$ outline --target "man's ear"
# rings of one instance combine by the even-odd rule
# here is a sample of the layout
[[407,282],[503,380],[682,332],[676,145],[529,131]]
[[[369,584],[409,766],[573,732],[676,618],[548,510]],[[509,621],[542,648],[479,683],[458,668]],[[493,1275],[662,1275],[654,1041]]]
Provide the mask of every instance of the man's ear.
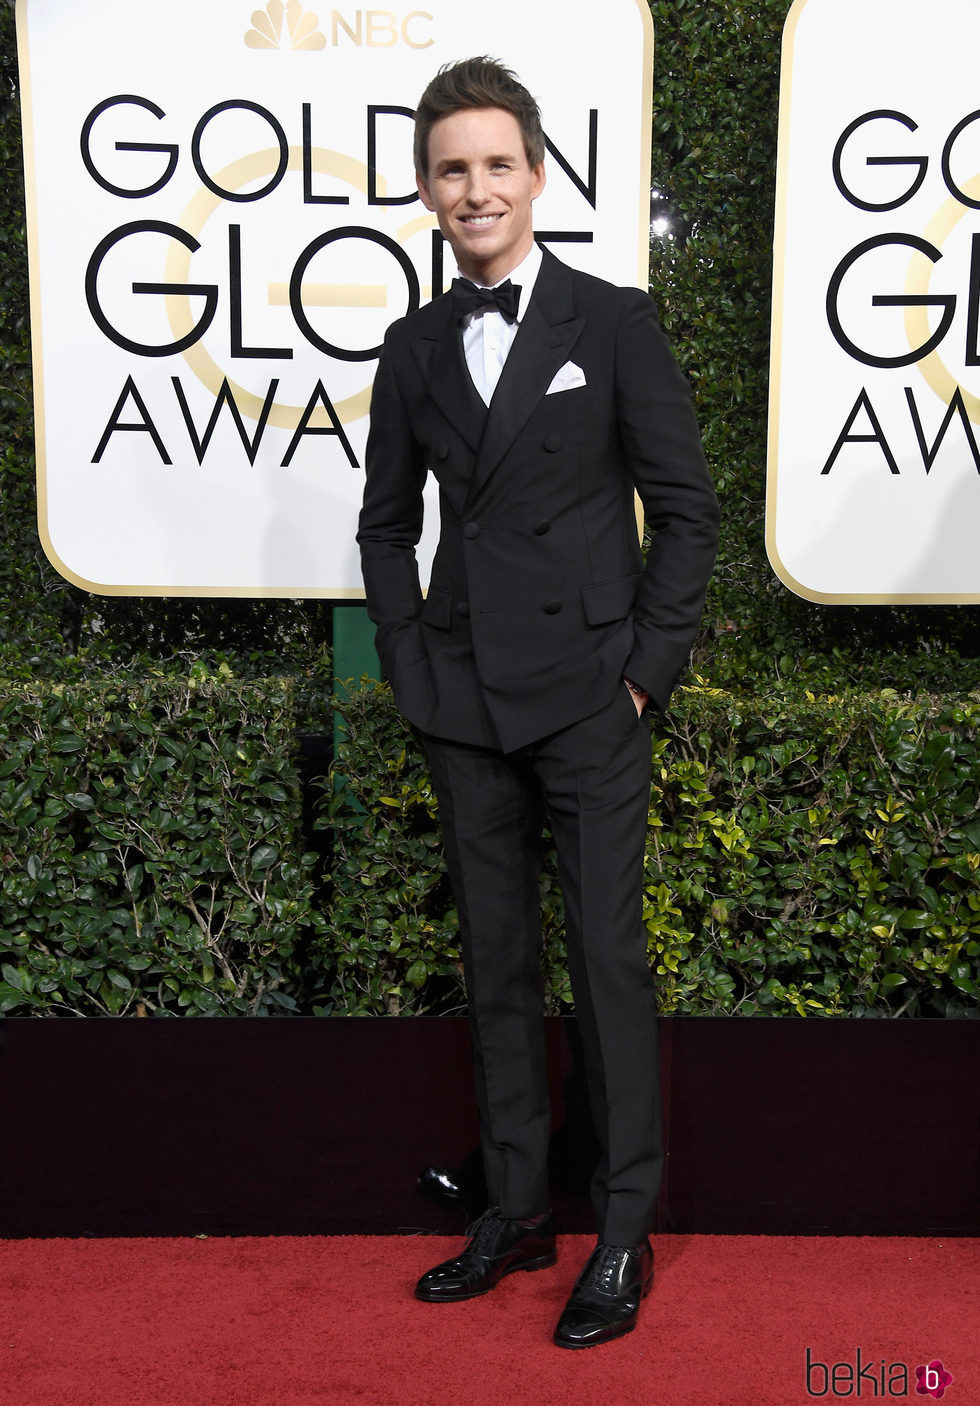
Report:
[[546,183],[546,179],[545,164],[542,162],[532,168],[532,182],[533,180],[531,199],[534,200],[542,193]]
[[420,172],[416,171],[416,184],[419,195],[426,209],[431,212],[435,212],[435,206],[432,201],[427,184]]

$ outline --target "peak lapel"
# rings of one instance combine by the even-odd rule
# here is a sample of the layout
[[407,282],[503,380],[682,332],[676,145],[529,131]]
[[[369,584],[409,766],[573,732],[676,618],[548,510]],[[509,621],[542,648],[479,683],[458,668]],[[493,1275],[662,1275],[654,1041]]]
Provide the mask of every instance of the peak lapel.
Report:
[[481,489],[496,468],[542,398],[556,373],[566,361],[584,326],[584,319],[574,317],[570,278],[564,266],[544,250],[544,258],[527,311],[522,321],[492,398],[474,469],[470,499]]
[[429,393],[443,415],[466,440],[472,450],[477,451],[483,434],[487,408],[476,390],[466,365],[459,328],[453,315],[451,303],[447,294],[445,316],[435,320],[432,331],[417,341],[414,348],[416,358]]

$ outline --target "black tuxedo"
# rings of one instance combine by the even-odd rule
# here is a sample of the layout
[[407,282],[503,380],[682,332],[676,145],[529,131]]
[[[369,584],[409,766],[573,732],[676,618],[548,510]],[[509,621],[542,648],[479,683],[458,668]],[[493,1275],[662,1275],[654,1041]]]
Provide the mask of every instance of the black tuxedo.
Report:
[[[716,547],[718,512],[684,378],[673,360],[649,297],[569,269],[544,250],[539,276],[488,410],[472,386],[450,297],[444,296],[390,327],[375,383],[364,503],[358,532],[369,613],[377,626],[377,650],[400,710],[422,732],[431,764],[463,935],[484,1146],[491,1197],[507,1216],[541,1210],[548,1117],[536,978],[538,836],[546,815],[558,848],[574,994],[584,1040],[603,1159],[595,1186],[601,1238],[615,1244],[635,1244],[648,1230],[659,1173],[654,1005],[640,905],[651,746],[622,681],[627,676],[664,709],[695,637]],[[422,599],[414,553],[422,525],[422,485],[431,471],[440,485],[441,531],[427,597]],[[634,487],[654,536],[645,564],[637,542]],[[563,367],[572,387],[547,393]]]
[[[448,295],[391,327],[375,384],[365,497],[359,532],[368,609],[377,627],[377,650],[401,711],[423,731],[454,740],[514,748],[579,719],[608,703],[624,674],[642,686],[663,710],[691,649],[716,548],[717,507],[684,379],[673,360],[649,297],[635,289],[620,289],[566,267],[545,251],[531,301],[488,411],[470,380]],[[421,484],[429,471],[440,483],[441,533],[426,600],[420,594],[414,551],[421,528]],[[546,395],[556,373],[570,359],[585,372],[585,386]],[[633,487],[655,534],[645,565],[637,542]]]

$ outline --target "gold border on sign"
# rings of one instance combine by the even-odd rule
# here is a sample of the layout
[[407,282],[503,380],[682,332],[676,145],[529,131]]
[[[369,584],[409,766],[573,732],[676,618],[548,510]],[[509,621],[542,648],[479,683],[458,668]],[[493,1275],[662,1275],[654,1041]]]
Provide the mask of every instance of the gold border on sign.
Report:
[[[777,578],[789,589],[802,598],[821,604],[971,604],[980,602],[980,592],[867,593],[855,592],[826,593],[815,590],[799,581],[783,563],[777,547],[775,517],[778,471],[778,417],[781,387],[783,309],[787,240],[791,99],[796,33],[800,18],[809,0],[794,0],[785,22],[782,36],[778,130],[770,355],[765,530],[765,542],[768,559]],[[936,388],[930,377],[950,376],[936,352],[924,360],[928,368],[922,372],[932,387]],[[950,218],[946,202],[928,228],[938,227]],[[921,272],[914,271],[915,259],[909,271],[908,292],[914,279],[921,281]],[[910,320],[910,313],[924,313],[923,309],[906,309],[906,328],[919,325]],[[955,223],[954,219],[945,231],[943,239]]]

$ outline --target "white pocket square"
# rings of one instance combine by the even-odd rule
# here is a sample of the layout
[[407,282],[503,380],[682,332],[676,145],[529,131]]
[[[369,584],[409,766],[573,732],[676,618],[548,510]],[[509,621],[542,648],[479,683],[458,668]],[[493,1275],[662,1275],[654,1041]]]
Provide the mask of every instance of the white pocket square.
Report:
[[582,369],[570,360],[564,364],[555,375],[546,393],[550,395],[586,385],[586,378]]

